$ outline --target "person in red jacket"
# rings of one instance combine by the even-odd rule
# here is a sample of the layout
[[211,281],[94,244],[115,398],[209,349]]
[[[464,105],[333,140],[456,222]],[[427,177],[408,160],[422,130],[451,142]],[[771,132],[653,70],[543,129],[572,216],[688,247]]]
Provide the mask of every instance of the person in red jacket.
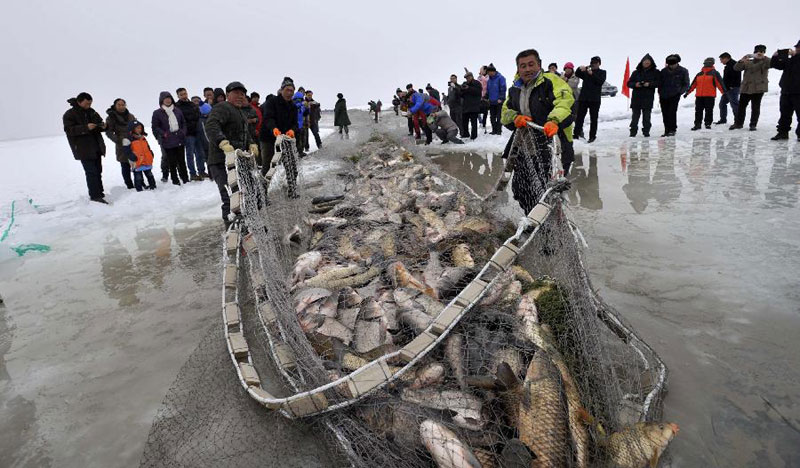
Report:
[[251,107],[255,109],[257,116],[257,122],[255,128],[255,134],[258,139],[260,134],[260,130],[263,120],[263,116],[262,112],[260,108],[260,94],[254,91],[251,94],[249,98]]
[[[704,121],[706,129],[710,129],[713,121],[713,114],[717,88],[721,94],[726,93],[722,78],[718,72],[714,68],[715,61],[713,56],[705,59],[700,73],[697,74],[692,82],[690,87],[683,97],[686,98],[691,92],[696,90],[695,115],[694,127],[690,130],[695,131],[701,129],[701,121]],[[705,117],[703,120],[703,114],[705,110]]]

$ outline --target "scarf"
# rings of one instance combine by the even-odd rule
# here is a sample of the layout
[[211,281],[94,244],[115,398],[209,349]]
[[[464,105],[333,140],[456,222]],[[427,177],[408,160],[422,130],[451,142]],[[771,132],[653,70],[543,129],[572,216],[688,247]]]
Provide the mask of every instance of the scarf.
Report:
[[162,109],[167,113],[169,124],[169,128],[170,132],[177,132],[179,129],[179,125],[176,116],[174,112],[174,104],[169,106],[161,105]]

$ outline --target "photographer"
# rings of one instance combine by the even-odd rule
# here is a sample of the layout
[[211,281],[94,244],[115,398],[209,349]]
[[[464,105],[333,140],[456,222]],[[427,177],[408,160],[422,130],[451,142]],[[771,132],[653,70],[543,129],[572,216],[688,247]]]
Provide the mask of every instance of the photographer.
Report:
[[729,130],[742,129],[748,104],[752,102],[751,115],[749,125],[750,132],[756,130],[760,112],[760,106],[763,95],[768,91],[768,76],[770,65],[770,60],[765,56],[766,52],[766,45],[756,45],[753,54],[746,55],[735,64],[735,70],[744,72],[741,88],[740,100],[734,123]]
[[773,54],[771,61],[771,67],[783,71],[779,84],[781,88],[780,105],[780,118],[778,124],[778,133],[771,140],[787,140],[789,131],[792,123],[792,114],[796,115],[798,121],[796,133],[800,141],[800,40],[793,49],[785,49],[779,50]]
[[[469,137],[472,141],[477,138],[478,130],[478,115],[480,111],[482,89],[480,83],[476,80],[471,72],[467,71],[464,76],[466,81],[461,84],[460,94],[462,97],[462,132],[461,137],[465,138]],[[468,133],[470,123],[472,131]]]
[[461,86],[457,82],[457,75],[452,74],[448,83],[448,87],[447,104],[449,108],[449,112],[451,119],[455,122],[459,129],[459,133],[463,136],[465,132],[463,128],[462,115],[462,107]]
[[734,119],[738,113],[740,88],[742,79],[741,72],[735,69],[737,61],[732,59],[730,54],[726,52],[719,56],[720,62],[724,65],[723,76],[723,83],[726,90],[722,95],[719,103],[720,119],[714,125],[727,123],[727,105],[730,104],[733,111]]
[[71,107],[63,116],[63,127],[75,160],[81,161],[84,170],[88,190],[91,201],[108,204],[104,197],[104,190],[102,182],[102,157],[105,156],[106,148],[102,136],[102,132],[105,128],[105,124],[99,114],[91,108],[92,98],[89,93],[81,92],[77,97],[67,100]]
[[583,123],[588,110],[590,117],[590,129],[588,143],[592,143],[596,138],[597,131],[599,110],[601,103],[602,87],[606,80],[606,71],[600,69],[601,61],[600,57],[596,56],[590,60],[590,66],[580,66],[575,75],[582,80],[583,84],[578,100],[578,108],[575,126],[575,137],[584,138],[583,131]]

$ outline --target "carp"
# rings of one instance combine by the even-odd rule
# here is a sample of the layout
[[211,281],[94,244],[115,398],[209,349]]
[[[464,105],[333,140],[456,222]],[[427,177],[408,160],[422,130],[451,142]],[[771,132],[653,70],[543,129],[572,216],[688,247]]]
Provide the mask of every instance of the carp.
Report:
[[455,433],[440,423],[430,420],[426,420],[421,423],[419,428],[420,438],[423,444],[431,455],[438,468],[482,468],[480,463],[467,445],[459,439]]

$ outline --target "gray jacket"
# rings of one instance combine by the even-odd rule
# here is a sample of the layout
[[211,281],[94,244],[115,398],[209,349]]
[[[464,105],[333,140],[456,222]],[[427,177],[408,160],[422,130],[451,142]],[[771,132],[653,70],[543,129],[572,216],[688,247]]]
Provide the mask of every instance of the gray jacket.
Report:
[[768,76],[770,65],[770,57],[765,57],[760,60],[755,59],[751,60],[740,60],[734,66],[734,70],[739,71],[744,71],[743,79],[741,85],[740,92],[743,94],[751,94],[766,93],[768,90]]
[[433,114],[428,117],[428,123],[430,128],[432,132],[436,132],[438,128],[439,129],[443,129],[446,133],[456,132],[460,131],[455,122],[444,112],[440,110]]
[[564,79],[572,90],[575,101],[577,102],[580,92],[579,86],[580,84],[580,79],[574,73],[570,78],[566,78],[563,74],[560,78]]

